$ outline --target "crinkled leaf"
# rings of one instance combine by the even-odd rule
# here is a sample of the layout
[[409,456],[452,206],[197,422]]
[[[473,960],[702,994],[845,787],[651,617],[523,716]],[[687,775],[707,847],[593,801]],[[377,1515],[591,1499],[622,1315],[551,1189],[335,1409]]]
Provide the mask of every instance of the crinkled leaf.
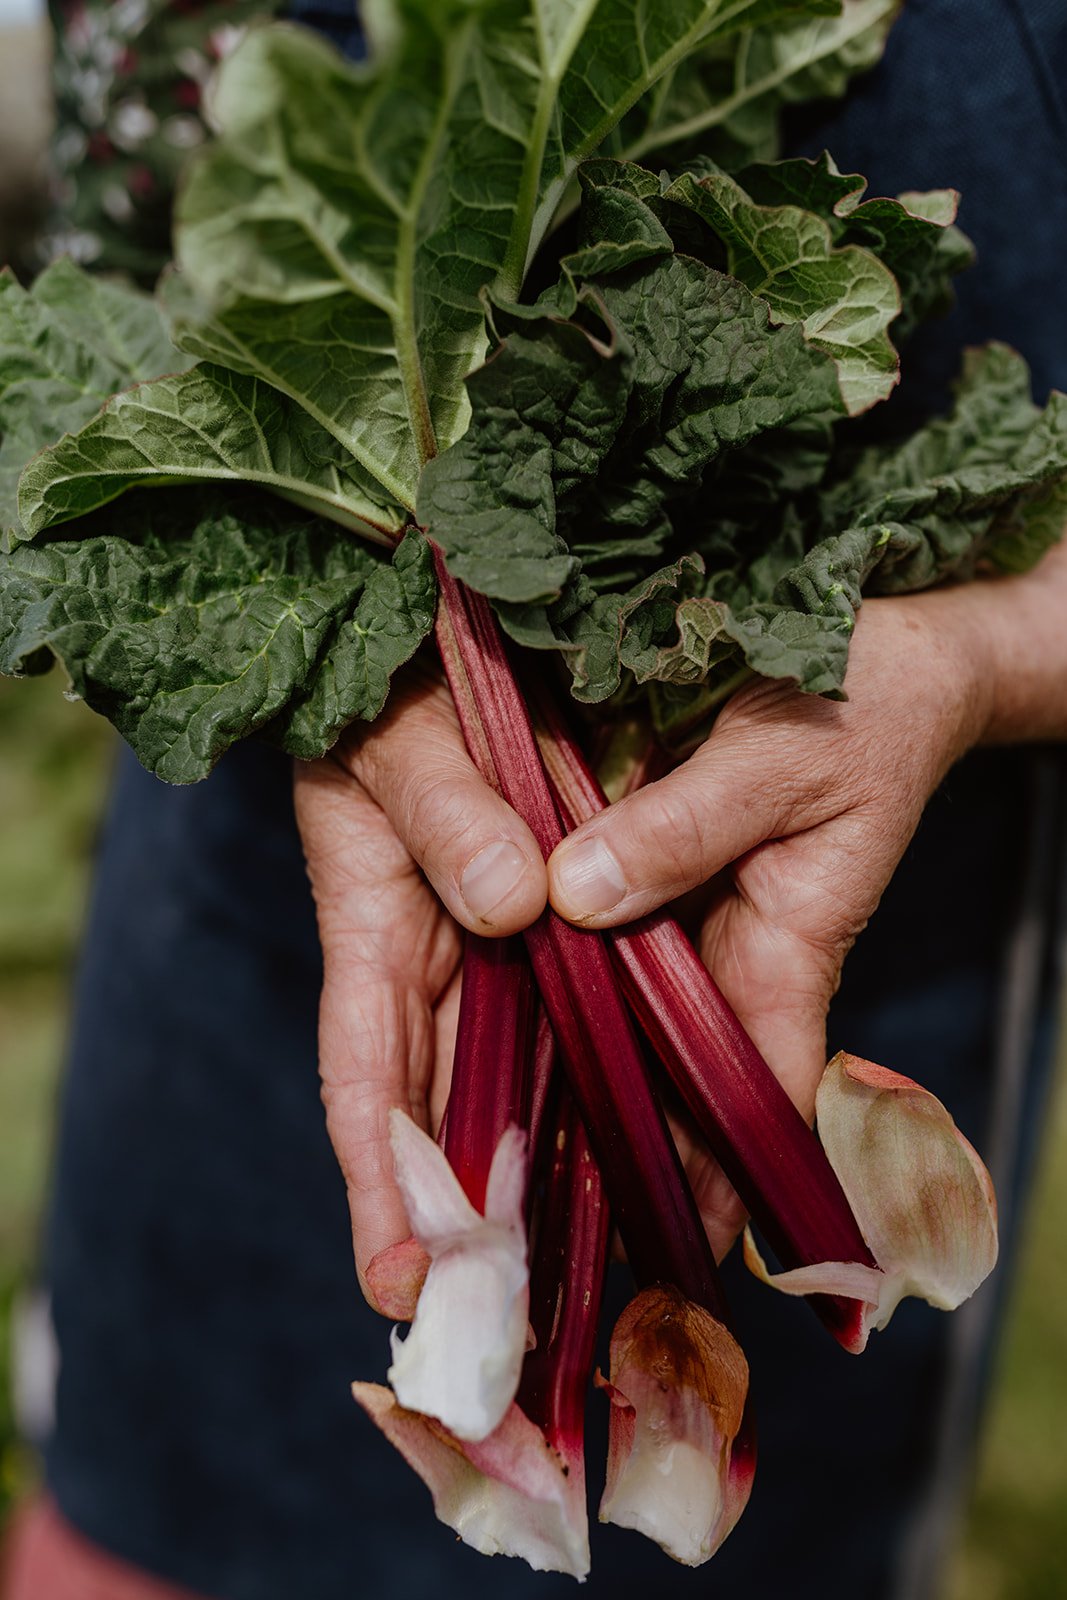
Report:
[[1050,499],[1062,494],[1067,464],[1067,396],[1054,392],[1043,410],[1032,402],[1026,362],[1010,348],[994,343],[967,352],[953,410],[897,443],[879,445],[857,452],[843,450],[818,504],[816,539],[848,527],[873,535],[880,544],[876,565],[861,581],[875,593],[896,593],[924,588],[949,575],[971,576],[983,562],[1015,569],[1020,563],[1020,540],[1025,540],[1030,565],[1063,531],[1048,514]]
[[226,498],[190,490],[169,496],[139,495],[79,526],[83,538],[17,546],[0,558],[0,671],[11,674],[42,670],[54,657],[65,669],[76,693],[113,721],[147,769],[180,784],[202,778],[232,741],[266,725],[289,752],[307,758],[324,753],[350,719],[375,717],[386,697],[391,673],[413,653],[432,625],[435,593],[428,548],[417,534],[407,536],[390,564],[338,528],[249,491]]
[[390,505],[333,436],[291,400],[258,379],[206,364],[185,372],[160,378],[118,394],[79,431],[36,457],[23,474],[19,488],[19,511],[30,536],[51,525],[87,514],[134,487],[197,481],[240,481],[260,484],[352,527],[378,542],[390,544],[405,522],[402,512]]
[[[559,296],[573,306],[586,295],[578,320],[561,324],[556,300],[546,303],[539,318],[518,322],[500,353],[469,381],[475,424],[464,440],[426,467],[420,487],[419,518],[445,551],[454,574],[496,600],[527,607],[557,599],[578,565],[570,547],[580,541],[588,561],[595,545],[637,537],[646,556],[657,554],[672,531],[667,508],[691,500],[720,456],[801,416],[832,416],[841,406],[833,363],[807,343],[799,327],[772,327],[766,305],[736,281],[686,256],[662,255],[597,279],[581,292],[572,288],[574,259]],[[504,615],[518,638],[527,635],[534,619]]]
[[41,273],[30,291],[22,288],[7,270],[0,274],[0,534],[8,543],[26,537],[17,513],[16,486],[23,467],[39,450],[86,423],[114,392],[149,377],[188,366],[188,359],[175,350],[155,302],[141,292],[88,276],[68,260],[60,260]]
[[921,321],[951,305],[953,276],[974,262],[974,248],[955,224],[959,196],[952,189],[864,199],[867,181],[857,174],[840,174],[828,152],[816,160],[797,159],[749,165],[735,175],[751,198],[766,207],[797,205],[824,218],[838,247],[861,246],[875,254],[894,275],[900,290],[901,310],[892,327],[895,339],[907,338]]
[[179,205],[178,250],[191,282],[215,314],[187,322],[181,337],[194,353],[258,376],[297,399],[381,485],[385,499],[413,507],[420,464],[461,434],[469,417],[463,380],[485,350],[484,316],[478,293],[489,284],[514,295],[578,163],[594,151],[646,89],[677,64],[716,27],[837,9],[832,0],[675,0],[667,7],[635,0],[382,0],[367,11],[372,63],[350,67],[313,36],[292,28],[255,29],[222,69],[213,108],[223,136],[194,161]]
[[722,172],[684,173],[654,196],[648,194],[647,175],[628,165],[599,162],[591,169],[588,181],[630,187],[636,178],[647,204],[667,219],[676,206],[695,214],[725,246],[727,270],[767,303],[776,322],[799,323],[812,344],[835,359],[845,408],[853,415],[886,398],[898,379],[898,360],[886,330],[901,308],[894,274],[872,253],[855,245],[835,245],[829,224],[814,211],[791,205],[762,206],[755,203],[737,181]]
[[[615,271],[595,238],[565,262],[564,279],[538,306],[500,317],[506,344],[470,385],[475,422],[465,439],[426,470],[419,511],[460,577],[493,596],[507,629],[520,644],[563,652],[579,699],[600,701],[632,684],[646,685],[658,727],[673,742],[688,735],[747,671],[791,680],[807,691],[839,696],[862,594],[910,591],[990,566],[1014,571],[1032,563],[1062,531],[1067,465],[1067,400],[1056,394],[1043,412],[1030,401],[1026,363],[1000,345],[970,353],[953,411],[904,440],[856,450],[840,426],[836,449],[818,363],[833,364],[803,342],[800,327],[761,325],[742,286],[689,257],[665,256],[662,235],[638,229],[644,258]],[[660,193],[659,180],[632,170],[628,191],[589,186],[601,222]],[[775,370],[772,388],[780,409],[749,409],[745,382],[749,332]],[[809,394],[777,364],[775,340],[793,335],[790,359],[807,349]],[[720,332],[705,318],[722,294],[731,308]],[[729,404],[719,413],[712,374],[732,379]],[[578,269],[592,260],[605,270],[584,284]],[[782,411],[791,394],[799,398],[793,419]],[[690,329],[700,329],[694,349],[683,342]]]

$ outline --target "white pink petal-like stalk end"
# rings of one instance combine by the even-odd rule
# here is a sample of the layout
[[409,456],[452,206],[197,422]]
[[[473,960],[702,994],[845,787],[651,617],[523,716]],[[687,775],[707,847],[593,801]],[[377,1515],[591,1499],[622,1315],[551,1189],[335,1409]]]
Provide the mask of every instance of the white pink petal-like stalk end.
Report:
[[580,1446],[573,1460],[565,1459],[514,1403],[498,1427],[482,1442],[460,1442],[435,1420],[403,1408],[387,1387],[357,1382],[352,1387],[354,1398],[430,1489],[437,1517],[480,1554],[521,1557],[536,1571],[562,1572],[584,1582],[590,1565],[583,1465]]
[[697,1566],[709,1560],[731,1530],[746,1504],[755,1464],[743,1451],[734,1462],[733,1449],[744,1417],[749,1373],[741,1348],[722,1324],[670,1286],[658,1285],[640,1293],[620,1316],[611,1341],[611,1381],[596,1380],[608,1393],[611,1404],[607,1481],[599,1519],[642,1532],[682,1565]]
[[390,1113],[390,1128],[398,1183],[404,1198],[415,1237],[431,1260],[407,1338],[393,1330],[389,1379],[401,1407],[435,1418],[461,1440],[483,1440],[500,1425],[516,1393],[527,1342],[529,1292],[523,1195],[525,1186],[525,1136],[513,1126],[502,1135],[490,1168],[484,1218],[470,1203],[440,1147],[401,1110]]
[[974,1293],[996,1264],[998,1250],[996,1198],[988,1171],[941,1101],[912,1080],[873,1063],[840,1052],[828,1065],[817,1093],[816,1108],[819,1134],[869,1247],[892,1286],[883,1291],[875,1326],[883,1329],[900,1299],[912,1294],[941,1309],[953,1310]]
[[839,1333],[839,1342],[849,1353],[860,1354],[865,1349],[885,1289],[889,1282],[880,1269],[853,1262],[825,1262],[774,1273],[769,1270],[752,1234],[751,1227],[746,1227],[743,1236],[743,1256],[746,1267],[764,1284],[788,1295],[803,1297],[813,1294],[829,1294],[854,1300],[862,1309],[850,1331],[851,1338]]
[[827,1262],[775,1274],[769,1272],[748,1230],[744,1247],[746,1265],[763,1281],[785,1293],[845,1295],[866,1304],[852,1351],[862,1351],[871,1328],[883,1330],[903,1297],[916,1296],[945,1311],[955,1309],[975,1292],[994,1267],[998,1252],[996,1199],[989,1173],[940,1100],[912,1080],[879,1065],[840,1052],[827,1066],[816,1097],[817,1124],[822,1143],[878,1269],[855,1263]]

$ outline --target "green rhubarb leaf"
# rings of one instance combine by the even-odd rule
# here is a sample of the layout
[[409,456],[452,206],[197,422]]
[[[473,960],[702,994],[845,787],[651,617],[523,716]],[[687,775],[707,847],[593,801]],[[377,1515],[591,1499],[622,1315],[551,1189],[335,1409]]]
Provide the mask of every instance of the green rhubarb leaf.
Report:
[[755,159],[768,160],[777,155],[779,117],[786,104],[842,97],[854,76],[873,67],[881,57],[890,25],[899,10],[899,0],[845,0],[838,13],[754,28],[750,22],[739,34],[727,38],[715,37],[662,78],[623,121],[614,152],[641,163],[654,153],[677,170],[687,156],[699,151],[731,170]]
[[968,239],[955,225],[959,197],[955,190],[904,193],[897,198],[875,197],[864,199],[867,181],[858,174],[840,174],[828,152],[815,161],[799,159],[749,165],[736,174],[737,181],[756,203],[767,207],[797,205],[824,218],[838,247],[861,246],[875,254],[894,275],[901,293],[901,311],[893,326],[894,338],[907,338],[924,319],[948,308],[952,299],[952,278],[974,262],[974,250]]
[[31,535],[50,525],[85,515],[137,485],[164,485],[192,481],[245,481],[259,484],[347,525],[378,542],[391,544],[406,520],[398,509],[374,499],[378,487],[361,471],[334,438],[292,401],[256,378],[204,364],[185,372],[160,378],[116,395],[82,429],[37,456],[24,471],[19,488],[19,510],[26,532]]
[[181,322],[180,342],[195,354],[261,378],[293,398],[381,485],[381,499],[413,508],[421,463],[462,435],[470,415],[463,381],[485,351],[483,287],[514,296],[580,161],[591,155],[647,89],[717,30],[837,9],[825,0],[679,0],[665,7],[636,0],[381,0],[366,10],[372,62],[352,68],[310,34],[287,27],[255,29],[223,67],[213,108],[223,136],[194,160],[178,209],[178,254],[194,289],[211,311]]
[[1033,563],[1064,531],[1056,509],[1062,505],[1067,471],[1067,396],[1054,392],[1043,410],[1032,401],[1027,363],[1009,347],[994,343],[967,352],[953,410],[898,443],[882,444],[857,452],[844,449],[819,500],[816,529],[825,535],[837,529],[887,530],[888,535],[869,584],[872,592],[895,593],[926,587],[948,576],[970,576],[984,564],[1018,570]]
[[[590,562],[590,547],[603,541],[618,551],[627,536],[639,541],[643,556],[656,555],[672,533],[671,508],[691,501],[718,460],[756,437],[802,418],[834,415],[841,407],[834,364],[806,341],[799,327],[772,327],[766,305],[738,282],[689,257],[665,255],[575,287],[572,259],[559,296],[578,308],[579,320],[561,322],[554,298],[536,320],[527,312],[516,318],[502,350],[469,381],[475,423],[465,438],[425,468],[420,488],[418,518],[444,550],[453,574],[493,599],[524,607],[558,600],[577,569],[577,544]],[[505,610],[504,621],[529,642],[535,614],[527,609],[521,624]],[[546,642],[557,636],[546,612]]]
[[[949,579],[969,579],[985,567],[1024,571],[1062,535],[1067,517],[1067,397],[1054,393],[1044,410],[1032,403],[1026,362],[1004,346],[992,345],[968,352],[952,413],[923,427],[903,441],[854,451],[845,444],[836,455],[827,482],[804,521],[796,507],[787,508],[778,534],[747,567],[709,568],[702,599],[678,590],[678,616],[654,636],[668,663],[694,631],[698,617],[736,642],[736,655],[708,657],[708,672],[725,660],[727,672],[741,664],[764,676],[791,679],[806,691],[840,697],[856,615],[864,595],[913,592]],[[657,674],[666,683],[687,681],[677,670]]]
[[699,218],[723,248],[727,270],[767,303],[775,322],[799,324],[810,342],[835,360],[843,401],[852,415],[886,398],[898,380],[898,359],[886,331],[901,307],[894,274],[870,251],[855,245],[835,245],[829,224],[818,213],[793,205],[756,205],[737,181],[719,170],[683,174],[670,183],[663,179],[654,188],[651,174],[636,166],[600,160],[583,168],[583,181],[591,188],[618,188],[636,195],[672,231],[679,246],[703,254],[702,241],[691,234],[691,218]]
[[69,261],[63,259],[43,271],[30,291],[23,289],[9,272],[0,273],[0,535],[8,544],[27,536],[18,516],[16,486],[23,467],[42,448],[82,426],[114,392],[149,377],[188,366],[188,358],[175,351],[158,308],[147,295],[87,275]]
[[391,674],[410,657],[432,625],[435,589],[428,547],[417,533],[406,537],[389,563],[335,526],[248,490],[223,496],[213,489],[135,496],[80,524],[81,538],[20,545],[0,557],[0,671],[16,675],[44,670],[54,658],[65,669],[74,692],[112,721],[147,768],[174,784],[202,779],[231,742],[257,729],[267,728],[293,755],[322,755],[352,718],[374,718],[385,701]]

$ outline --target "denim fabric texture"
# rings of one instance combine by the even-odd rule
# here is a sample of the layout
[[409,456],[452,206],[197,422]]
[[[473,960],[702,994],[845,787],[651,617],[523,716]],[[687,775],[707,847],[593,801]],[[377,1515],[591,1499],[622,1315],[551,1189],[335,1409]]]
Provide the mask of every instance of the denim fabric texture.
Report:
[[[349,1400],[350,1380],[385,1378],[388,1326],[364,1308],[355,1282],[343,1185],[325,1134],[316,1078],[316,1018],[320,965],[313,912],[292,815],[288,763],[265,747],[237,749],[202,786],[168,790],[123,756],[105,832],[81,968],[45,1261],[61,1352],[57,1428],[47,1450],[47,1479],[68,1519],[107,1548],[218,1600],[342,1600],[396,1593],[414,1600],[571,1595],[572,1583],[473,1555],[432,1519],[427,1493]],[[594,1525],[590,1596],[789,1595],[791,1600],[890,1600],[937,1462],[939,1415],[953,1360],[952,1319],[910,1302],[860,1361],[838,1351],[804,1306],[770,1295],[730,1262],[727,1273],[758,1406],[762,1459],[749,1511],[710,1569],[679,1569],[638,1536]],[[1067,303],[1059,284],[1067,226],[1067,136],[1057,86],[1067,82],[1067,22],[1060,4],[970,0],[965,10],[945,0],[909,0],[884,63],[827,122],[794,128],[797,150],[832,149],[841,168],[866,171],[874,193],[953,183],[964,191],[962,222],[978,243],[982,268],[920,355],[908,402],[932,403],[965,342],[996,335],[1016,343],[1034,365],[1039,389],[1067,384]],[[831,1041],[913,1075],[948,1101],[963,1129],[981,1146],[989,1138],[1005,970],[1023,906],[1051,936],[1064,811],[1060,756],[1004,751],[968,757],[935,797],[905,861],[850,959],[830,1020]],[[1039,961],[1025,1018],[1025,1138],[1017,1142],[1007,1192],[1022,1194],[1050,1055],[1052,965]],[[597,1396],[590,1402],[594,1496],[607,1408]],[[319,24],[328,14],[351,45],[350,6],[294,7]],[[982,1289],[982,1362],[988,1352],[999,1291]],[[628,1290],[620,1273],[610,1291],[618,1310]]]

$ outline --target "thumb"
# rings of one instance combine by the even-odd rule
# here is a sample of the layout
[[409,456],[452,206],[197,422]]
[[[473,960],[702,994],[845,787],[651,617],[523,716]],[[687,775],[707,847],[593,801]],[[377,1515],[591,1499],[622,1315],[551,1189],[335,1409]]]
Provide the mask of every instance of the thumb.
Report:
[[703,746],[675,771],[609,806],[572,833],[554,850],[548,865],[549,895],[553,907],[568,920],[590,927],[609,927],[638,918],[696,888],[763,841],[805,825],[811,797],[810,763],[795,753],[791,737],[777,738],[771,749],[767,732],[742,715],[716,729]]

